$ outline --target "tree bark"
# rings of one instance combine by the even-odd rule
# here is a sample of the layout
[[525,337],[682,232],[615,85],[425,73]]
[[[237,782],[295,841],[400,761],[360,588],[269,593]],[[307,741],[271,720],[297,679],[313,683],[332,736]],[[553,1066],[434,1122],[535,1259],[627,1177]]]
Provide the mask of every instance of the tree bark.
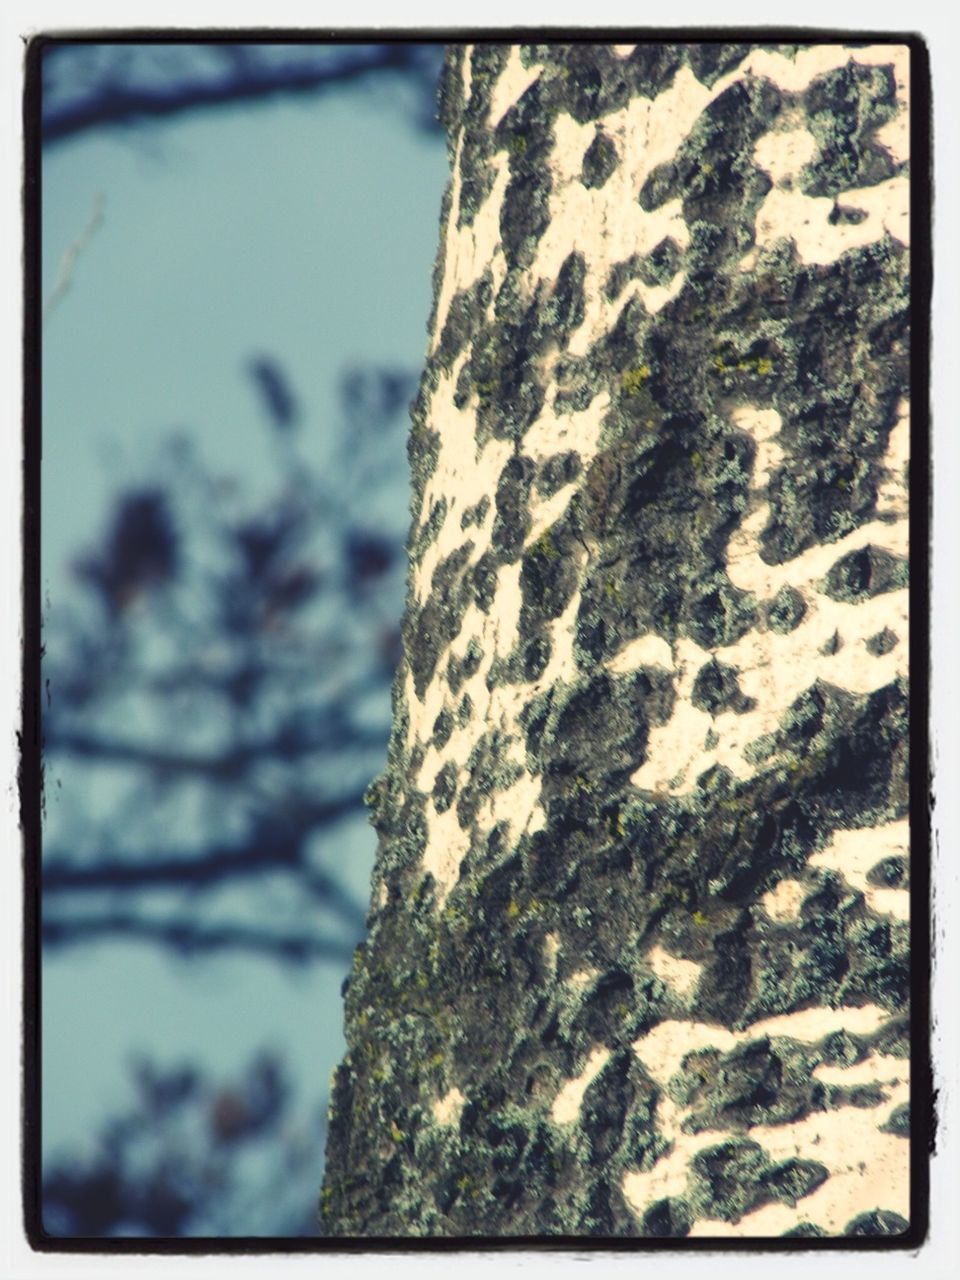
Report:
[[347,1056],[335,1075],[321,1216],[326,1233],[359,1236],[763,1236],[903,1233],[909,1222],[907,529],[908,365],[908,47],[653,45],[455,48],[449,53],[440,97],[453,171],[442,212],[430,346],[409,436],[413,487],[409,588],[388,767],[368,793],[379,838],[369,926],[346,987]]

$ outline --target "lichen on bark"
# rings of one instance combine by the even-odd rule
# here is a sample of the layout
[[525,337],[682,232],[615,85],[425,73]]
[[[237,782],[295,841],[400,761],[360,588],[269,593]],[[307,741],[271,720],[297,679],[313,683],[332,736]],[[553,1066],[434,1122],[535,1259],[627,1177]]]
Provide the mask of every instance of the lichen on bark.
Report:
[[[335,1076],[321,1214],[326,1233],[351,1236],[666,1236],[902,1234],[908,1227],[908,764],[906,469],[909,394],[906,116],[909,48],[818,45],[483,45],[449,51],[440,100],[453,173],[443,204],[428,357],[412,413],[410,577],[387,769],[367,793],[378,838],[369,927],[345,986],[347,1053]],[[860,1144],[857,1160],[845,1157],[839,1132]]]

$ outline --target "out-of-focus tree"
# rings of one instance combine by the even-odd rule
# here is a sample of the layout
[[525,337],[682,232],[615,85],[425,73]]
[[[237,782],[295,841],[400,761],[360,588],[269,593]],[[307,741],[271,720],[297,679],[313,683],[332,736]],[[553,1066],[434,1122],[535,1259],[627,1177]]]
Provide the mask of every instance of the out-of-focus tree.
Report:
[[108,1119],[86,1152],[79,1155],[67,1152],[48,1163],[43,1182],[45,1227],[52,1237],[163,1237],[279,1234],[298,1236],[316,1234],[316,1158],[325,1130],[324,1109],[319,1105],[301,1114],[295,1110],[283,1058],[262,1050],[235,1079],[217,1081],[186,1062],[164,1067],[142,1056],[131,1061],[133,1096],[129,1107]]
[[364,910],[345,883],[333,857],[335,824],[362,811],[363,791],[383,755],[388,729],[387,689],[395,662],[403,584],[402,534],[389,493],[391,434],[400,431],[413,380],[393,369],[351,369],[341,379],[344,426],[328,482],[311,464],[300,429],[302,409],[279,360],[259,352],[245,366],[268,421],[276,474],[265,495],[251,502],[230,477],[213,474],[184,435],[169,441],[146,479],[136,478],[118,494],[97,546],[73,562],[77,598],[48,611],[44,742],[47,788],[68,781],[47,839],[43,863],[43,942],[49,948],[117,935],[148,940],[185,955],[239,948],[295,964],[329,960],[345,965],[364,927]]
[[435,90],[443,55],[443,45],[405,42],[374,44],[197,42],[146,43],[97,38],[88,42],[72,40],[45,42],[43,52],[43,99],[41,133],[45,147],[105,126],[132,127],[211,107],[256,101],[280,95],[320,95],[362,82],[366,90],[389,96],[417,130],[436,131]]
[[[382,767],[390,723],[389,684],[398,660],[407,516],[403,456],[412,374],[370,363],[343,372],[339,421],[320,424],[276,351],[240,352],[242,374],[263,412],[271,471],[251,488],[214,467],[198,441],[221,423],[196,423],[120,472],[95,538],[73,557],[70,580],[43,604],[43,758],[47,799],[42,867],[41,939],[46,957],[112,939],[139,941],[183,959],[231,952],[294,970],[315,966],[322,981],[339,984],[366,923],[343,852],[349,820],[363,814],[364,788]],[[314,1235],[325,1131],[323,1086],[299,1096],[278,1054],[265,1055],[229,1086],[213,1082],[195,1045],[189,1062],[172,1068],[142,1059],[135,1068],[136,1102],[104,1119],[85,1152],[62,1147],[43,1163],[43,1230],[58,1236]],[[164,122],[210,109],[359,87],[416,130],[439,133],[434,100],[443,47],[407,44],[218,44],[43,41],[40,133],[45,155],[87,136],[113,136],[141,148]],[[45,318],[65,300],[76,262],[103,221],[103,197],[98,195],[90,221],[69,247],[45,303]]]

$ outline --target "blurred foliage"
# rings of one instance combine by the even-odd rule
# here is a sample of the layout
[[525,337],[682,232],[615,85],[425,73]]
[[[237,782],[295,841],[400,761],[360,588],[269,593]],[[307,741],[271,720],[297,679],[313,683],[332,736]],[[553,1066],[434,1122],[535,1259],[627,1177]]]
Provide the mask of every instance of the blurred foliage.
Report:
[[188,1063],[164,1068],[143,1057],[130,1064],[133,1098],[127,1109],[109,1119],[86,1152],[68,1151],[46,1165],[43,1181],[44,1227],[49,1235],[60,1237],[152,1237],[264,1235],[306,1236],[318,1234],[316,1204],[326,1120],[321,1105],[304,1114],[295,1114],[283,1059],[264,1050],[233,1080],[215,1081]]
[[328,959],[344,966],[364,929],[364,908],[343,880],[333,828],[361,813],[364,788],[382,763],[389,729],[389,684],[397,659],[404,572],[396,479],[403,452],[404,409],[414,387],[413,376],[398,370],[351,369],[342,377],[340,446],[326,460],[329,482],[304,448],[299,401],[278,359],[260,352],[246,366],[269,427],[274,478],[256,499],[246,498],[234,478],[211,473],[187,437],[170,440],[149,472],[118,492],[97,545],[75,559],[76,597],[49,610],[46,626],[44,757],[47,787],[68,780],[47,830],[43,864],[43,942],[50,947],[118,935],[152,941],[182,954],[238,948],[295,964]]
[[285,95],[314,96],[361,83],[366,92],[381,96],[392,110],[400,109],[414,128],[429,132],[439,130],[434,96],[443,56],[443,45],[402,41],[380,44],[341,44],[313,41],[246,44],[226,41],[199,43],[194,35],[182,43],[165,42],[145,43],[135,35],[128,40],[97,37],[87,41],[67,40],[44,43],[41,67],[42,101],[41,136],[46,147],[105,126],[128,129],[188,112]]
[[[364,910],[344,859],[344,824],[363,816],[363,790],[383,765],[390,723],[389,685],[397,663],[405,576],[407,404],[416,387],[410,371],[372,366],[347,369],[340,382],[340,422],[318,423],[276,352],[252,351],[240,363],[263,417],[269,471],[249,485],[208,463],[198,442],[213,423],[173,436],[121,473],[97,535],[73,558],[72,589],[44,606],[43,711],[45,802],[41,927],[44,954],[112,939],[136,940],[180,958],[232,952],[299,969],[313,964],[338,983],[364,930]],[[108,1117],[86,1150],[62,1150],[43,1164],[44,1229],[55,1236],[314,1235],[326,1129],[323,1098],[301,1112],[282,1058],[265,1052],[228,1083],[213,1079],[198,1062],[166,1067],[142,1058],[134,1064],[131,1106]],[[143,146],[154,123],[207,109],[357,86],[416,129],[439,134],[434,95],[444,48],[438,44],[144,43],[92,39],[44,42],[41,63],[41,138],[45,152],[74,138],[107,133]],[[88,225],[68,250],[45,313],[68,293],[75,261],[103,220],[100,197]]]

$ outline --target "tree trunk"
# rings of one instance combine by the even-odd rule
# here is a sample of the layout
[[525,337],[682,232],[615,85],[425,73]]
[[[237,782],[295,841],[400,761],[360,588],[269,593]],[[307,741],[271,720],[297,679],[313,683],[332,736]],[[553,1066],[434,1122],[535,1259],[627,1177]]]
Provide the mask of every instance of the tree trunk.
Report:
[[678,1236],[896,1234],[908,1229],[907,620],[908,282],[907,47],[488,45],[450,51],[440,97],[453,171],[444,205],[429,353],[413,415],[410,579],[388,767],[368,795],[379,840],[367,939],[346,987],[347,1056],[335,1075],[322,1214],[325,1232],[361,1236]]

